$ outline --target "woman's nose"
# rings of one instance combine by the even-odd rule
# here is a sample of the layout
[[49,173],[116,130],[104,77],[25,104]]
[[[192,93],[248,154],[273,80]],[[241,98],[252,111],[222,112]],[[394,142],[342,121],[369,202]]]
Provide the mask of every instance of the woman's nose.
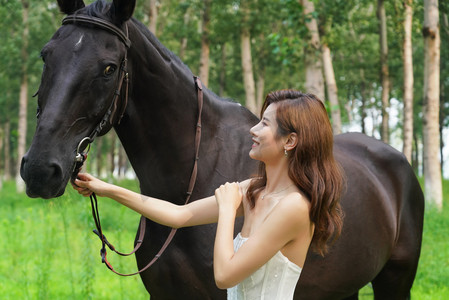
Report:
[[257,124],[251,128],[250,131],[251,136],[255,136],[256,134],[255,135],[256,127],[259,125]]

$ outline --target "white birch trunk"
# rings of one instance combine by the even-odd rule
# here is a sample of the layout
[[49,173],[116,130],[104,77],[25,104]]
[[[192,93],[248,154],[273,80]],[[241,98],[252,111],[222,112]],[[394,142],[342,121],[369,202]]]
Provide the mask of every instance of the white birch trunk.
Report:
[[305,52],[306,70],[306,92],[314,94],[324,101],[325,97],[324,86],[324,80],[322,72],[322,60],[320,40],[317,23],[316,19],[312,17],[315,10],[313,1],[308,0],[299,0],[303,7],[303,14],[307,20],[305,24],[308,29],[309,37],[308,45]]
[[[187,36],[183,36],[181,39],[180,45],[179,58],[182,60],[184,60],[185,52],[187,48],[188,39]],[[190,8],[187,8],[185,14],[184,12],[183,23],[186,29],[189,24],[190,20]]]
[[154,35],[158,35],[156,34],[157,26],[158,11],[157,4],[157,0],[149,0],[149,29]]
[[413,126],[413,87],[414,85],[412,51],[412,19],[413,17],[412,0],[403,0],[405,10],[404,19],[404,34],[403,49],[404,81],[404,96],[403,102],[404,102],[403,137],[403,152],[410,164],[412,160]]
[[210,6],[211,4],[210,0],[204,0],[204,6],[202,22],[202,26],[201,49],[200,63],[199,72],[199,76],[204,86],[208,86],[209,72],[209,67],[210,47],[209,43],[210,10]]
[[385,143],[389,143],[389,106],[390,82],[389,78],[388,57],[387,30],[386,16],[384,4],[384,0],[378,0],[377,15],[379,22],[379,29],[381,65],[381,76],[382,92],[381,96],[382,102],[382,111],[381,134],[381,138]]
[[427,201],[441,210],[443,205],[442,190],[441,165],[439,158],[439,100],[440,92],[439,88],[440,80],[440,44],[439,21],[438,0],[424,0],[424,15],[423,34],[425,42],[424,81],[424,114],[423,119],[424,123],[423,134],[423,152],[425,191],[425,197]]
[[260,112],[264,101],[265,99],[264,100],[265,93],[264,95],[265,81],[265,69],[266,68],[262,67],[258,74],[256,86],[256,108],[257,112]]
[[327,89],[328,98],[330,105],[330,109],[332,121],[333,132],[335,135],[341,133],[341,127],[342,129],[341,121],[341,117],[340,108],[338,100],[338,91],[332,62],[331,53],[329,48],[327,44],[323,44],[322,47],[323,63],[325,78]]
[[26,147],[27,119],[28,88],[28,80],[26,63],[28,60],[28,38],[29,34],[28,15],[29,4],[28,1],[22,0],[22,20],[24,27],[22,37],[22,42],[21,57],[23,62],[21,83],[19,101],[19,108],[18,131],[18,142],[16,174],[15,178],[16,184],[16,188],[17,192],[24,192],[25,188],[25,184],[20,176],[20,168],[22,157],[24,156]]
[[250,35],[248,29],[244,28],[241,34],[241,54],[243,75],[244,85],[246,97],[246,101],[245,104],[248,109],[255,114],[257,114],[257,108],[255,96],[255,84],[253,72],[252,59],[251,52]]

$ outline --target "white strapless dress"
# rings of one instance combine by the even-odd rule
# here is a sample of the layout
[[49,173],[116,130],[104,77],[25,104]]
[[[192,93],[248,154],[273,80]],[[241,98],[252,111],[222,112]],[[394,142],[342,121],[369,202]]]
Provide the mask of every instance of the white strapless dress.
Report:
[[[302,269],[292,262],[279,251],[264,265],[251,275],[237,285],[227,290],[227,300],[292,300],[297,282],[298,282]],[[236,252],[248,238],[245,238],[239,233],[234,240],[234,251]]]

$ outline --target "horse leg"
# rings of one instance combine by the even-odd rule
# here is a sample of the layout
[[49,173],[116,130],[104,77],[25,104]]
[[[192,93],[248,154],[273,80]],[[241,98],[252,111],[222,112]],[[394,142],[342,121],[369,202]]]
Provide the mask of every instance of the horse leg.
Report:
[[410,293],[416,274],[420,252],[421,240],[420,234],[413,232],[410,227],[402,226],[400,236],[396,245],[389,259],[379,274],[374,279],[372,282],[375,299],[390,300],[390,299],[401,300],[410,299]]
[[[379,274],[374,279],[372,283],[374,294],[374,299],[379,300],[403,300],[410,299],[410,292],[416,273],[420,251],[420,242],[418,243],[408,240],[407,243],[398,243],[394,249],[389,259]],[[414,239],[419,240],[415,235]]]
[[376,300],[380,299],[384,300],[395,299],[395,300],[410,299],[410,293],[415,277],[418,265],[421,247],[423,226],[424,199],[418,182],[413,176],[407,182],[411,185],[403,188],[409,193],[405,193],[402,199],[402,205],[400,221],[398,228],[398,235],[390,257],[381,271],[372,282],[375,298]]
[[410,299],[410,291],[414,278],[414,271],[411,277],[410,271],[398,262],[393,262],[389,261],[384,268],[372,282],[373,286],[375,300],[405,300]]

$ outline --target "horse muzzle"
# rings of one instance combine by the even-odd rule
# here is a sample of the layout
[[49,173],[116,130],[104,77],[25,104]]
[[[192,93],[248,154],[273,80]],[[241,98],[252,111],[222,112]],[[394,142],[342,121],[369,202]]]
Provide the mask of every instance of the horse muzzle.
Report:
[[57,197],[61,196],[64,192],[68,179],[64,177],[63,167],[55,161],[47,161],[40,159],[31,159],[27,153],[22,159],[21,163],[20,174],[26,185],[26,192],[28,196],[33,198],[40,197],[46,199]]

